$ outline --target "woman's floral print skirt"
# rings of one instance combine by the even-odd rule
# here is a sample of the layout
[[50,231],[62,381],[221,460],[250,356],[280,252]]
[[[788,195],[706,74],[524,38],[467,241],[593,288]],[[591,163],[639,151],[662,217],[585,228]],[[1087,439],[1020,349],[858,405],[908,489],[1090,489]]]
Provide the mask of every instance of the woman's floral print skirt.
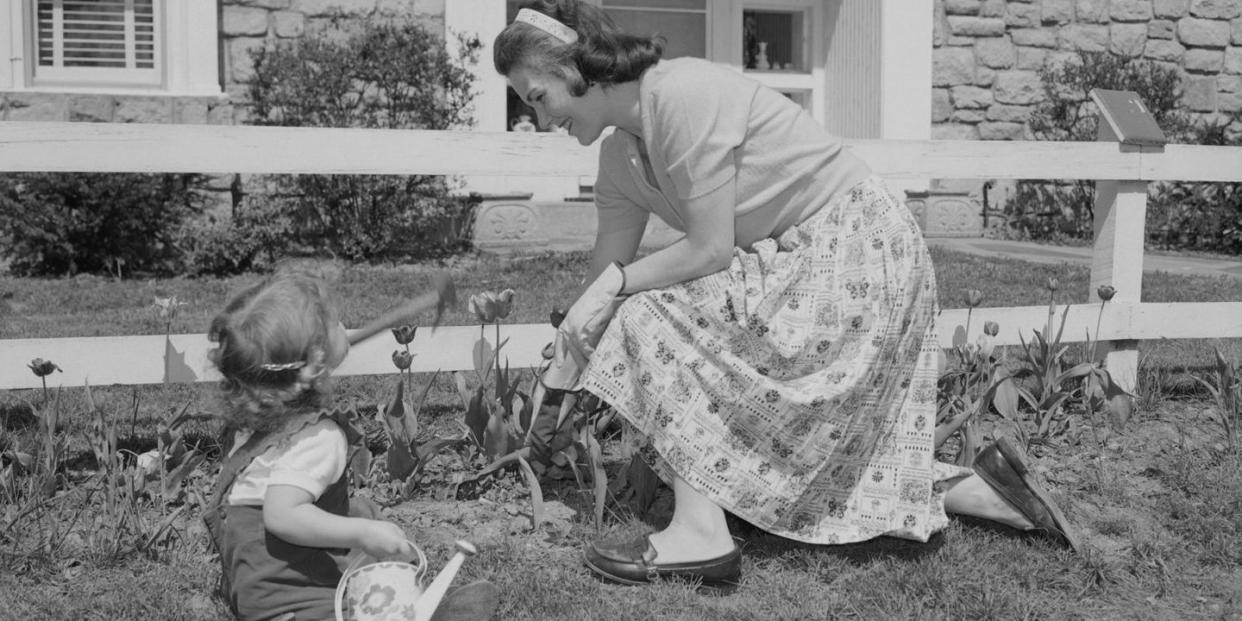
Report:
[[817,544],[848,543],[888,535],[923,541],[946,525],[942,493],[933,484],[970,472],[933,460],[938,350],[933,323],[938,311],[933,267],[913,216],[880,180],[872,177],[833,201],[805,222],[746,251],[737,249],[728,270],[688,282],[634,295],[620,307],[584,373],[585,388],[614,406],[636,431],[637,448],[666,481],[674,473],[730,512],[774,534]]

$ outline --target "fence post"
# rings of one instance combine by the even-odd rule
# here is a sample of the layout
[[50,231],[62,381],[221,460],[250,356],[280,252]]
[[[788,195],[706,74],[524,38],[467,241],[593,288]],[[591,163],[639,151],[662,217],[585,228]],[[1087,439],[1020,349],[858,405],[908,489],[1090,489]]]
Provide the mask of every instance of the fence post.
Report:
[[[1117,290],[1113,302],[1138,304],[1141,300],[1147,200],[1147,182],[1139,179],[1097,180],[1094,208],[1094,243],[1089,295],[1092,302],[1101,302],[1096,290],[1102,285],[1111,285]],[[1097,141],[1117,142],[1120,152],[1160,152],[1167,141],[1152,116],[1136,93],[1129,91],[1112,91],[1095,89],[1090,93],[1099,110]],[[1133,393],[1137,382],[1138,354],[1138,339],[1099,342],[1099,351],[1113,379],[1126,391]]]

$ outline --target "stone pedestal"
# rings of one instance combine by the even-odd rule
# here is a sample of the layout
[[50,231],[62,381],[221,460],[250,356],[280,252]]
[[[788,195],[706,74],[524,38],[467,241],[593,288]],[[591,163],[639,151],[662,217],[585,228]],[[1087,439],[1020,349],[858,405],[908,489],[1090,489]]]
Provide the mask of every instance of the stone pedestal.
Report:
[[548,239],[540,223],[539,207],[531,201],[532,193],[514,193],[512,194],[487,194],[479,195],[480,202],[477,209],[473,235],[473,242],[476,248],[483,250],[538,250],[539,246],[547,243]]
[[959,189],[934,188],[924,191],[908,191],[906,202],[921,227],[924,237],[979,237],[983,235],[982,205],[978,197],[969,191]]

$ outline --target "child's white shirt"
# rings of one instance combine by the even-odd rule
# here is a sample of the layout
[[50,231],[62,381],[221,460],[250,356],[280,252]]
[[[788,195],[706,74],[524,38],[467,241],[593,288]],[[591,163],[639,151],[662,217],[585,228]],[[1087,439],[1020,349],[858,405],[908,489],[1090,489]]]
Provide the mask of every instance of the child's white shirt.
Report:
[[[227,500],[227,504],[261,506],[269,485],[290,485],[306,490],[317,500],[329,486],[339,480],[345,471],[348,457],[348,441],[345,434],[335,422],[326,418],[304,428],[254,459],[236,478]],[[247,431],[238,431],[233,446],[235,452],[251,434]]]

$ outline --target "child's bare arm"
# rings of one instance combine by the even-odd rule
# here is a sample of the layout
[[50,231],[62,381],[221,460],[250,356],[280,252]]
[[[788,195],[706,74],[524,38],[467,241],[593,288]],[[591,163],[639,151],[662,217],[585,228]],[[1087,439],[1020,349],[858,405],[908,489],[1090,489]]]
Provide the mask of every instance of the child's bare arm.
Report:
[[313,504],[314,499],[310,492],[292,485],[272,485],[267,488],[263,509],[264,526],[268,532],[290,543],[311,547],[336,548],[359,548],[376,558],[413,554],[406,534],[397,525],[384,521],[334,515],[323,510]]

